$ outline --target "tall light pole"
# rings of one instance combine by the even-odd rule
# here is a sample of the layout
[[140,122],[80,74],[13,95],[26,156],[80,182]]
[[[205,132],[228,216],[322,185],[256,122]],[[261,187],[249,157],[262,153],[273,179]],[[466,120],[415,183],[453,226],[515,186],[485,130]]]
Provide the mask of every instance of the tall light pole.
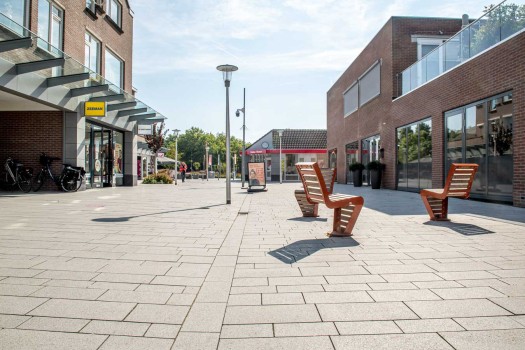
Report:
[[178,135],[180,131],[179,129],[174,129],[173,132],[173,134],[175,138],[175,143],[176,148],[175,153],[175,168],[176,172],[175,181],[175,185],[177,185],[178,171]]
[[279,136],[279,174],[280,184],[282,184],[282,136],[284,131],[283,129],[279,129],[278,131],[277,129]]
[[236,114],[237,117],[239,117],[241,111],[243,114],[243,136],[242,157],[242,167],[241,171],[242,181],[242,187],[244,190],[245,186],[245,165],[246,167],[245,158],[245,151],[246,153],[245,146],[245,127],[246,129],[245,122],[245,91],[246,89],[244,87],[243,92],[243,108],[241,109],[237,109]]
[[221,71],[223,74],[223,78],[226,89],[226,204],[231,204],[231,183],[230,174],[231,170],[230,149],[230,131],[229,108],[229,89],[233,71],[238,71],[238,67],[231,65],[226,64],[217,66],[217,70]]
[[206,150],[205,160],[206,172],[206,180],[208,181],[209,176],[208,161],[209,163],[208,153],[210,148],[206,142],[205,150]]

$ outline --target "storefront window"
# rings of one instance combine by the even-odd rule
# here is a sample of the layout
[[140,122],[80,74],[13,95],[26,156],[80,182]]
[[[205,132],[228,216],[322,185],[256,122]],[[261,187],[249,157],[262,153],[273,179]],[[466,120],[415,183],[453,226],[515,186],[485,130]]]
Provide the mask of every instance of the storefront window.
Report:
[[[365,166],[371,161],[378,161],[379,151],[380,135],[376,135],[363,140],[362,139],[361,150],[361,161]],[[363,171],[363,181],[369,183],[369,176],[368,171]]]
[[346,175],[347,183],[353,183],[353,177],[352,173],[349,169],[349,166],[353,163],[358,162],[358,157],[359,147],[358,141],[356,141],[346,145],[345,150],[346,148]]
[[432,120],[428,119],[423,121],[406,126],[397,129],[397,181],[399,190],[409,190],[416,191],[422,188],[428,188],[432,187],[432,154],[431,121]]
[[[299,156],[296,154],[286,154],[285,157],[285,167],[283,171],[285,175],[284,180],[298,180],[299,178],[295,165],[299,160]],[[311,161],[310,159],[307,161]],[[302,160],[305,161],[307,160]]]
[[117,186],[123,186],[124,162],[123,148],[124,146],[124,136],[122,132],[117,131],[113,131],[113,157],[114,161],[113,165],[114,171],[113,170],[114,176],[114,181]]
[[473,183],[471,195],[473,198],[490,199],[494,200],[512,202],[513,154],[513,114],[512,93],[508,93],[485,100],[445,113],[446,129],[446,152],[445,177],[451,163],[457,162],[475,163],[480,165]]
[[92,174],[91,171],[92,167],[91,160],[91,153],[92,155],[91,148],[92,144],[91,143],[91,130],[92,126],[90,123],[86,123],[85,132],[85,164],[86,176],[85,174],[86,183],[87,187],[91,187]]

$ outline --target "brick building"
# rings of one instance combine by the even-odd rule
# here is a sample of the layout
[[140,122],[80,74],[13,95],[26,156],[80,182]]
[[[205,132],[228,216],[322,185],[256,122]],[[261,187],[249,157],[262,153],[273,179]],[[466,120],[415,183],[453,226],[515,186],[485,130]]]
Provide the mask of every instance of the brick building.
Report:
[[354,161],[366,162],[378,160],[385,164],[382,187],[391,189],[417,191],[422,188],[442,187],[447,170],[452,162],[476,163],[480,165],[473,187],[472,198],[505,202],[525,207],[525,87],[525,18],[519,17],[508,0],[474,22],[464,15],[462,19],[393,17],[389,20],[330,89],[327,94],[327,146],[330,153],[337,155],[338,183],[352,182],[348,167]]
[[[165,119],[162,115],[136,98],[132,80],[133,13],[128,0],[3,0],[0,4],[0,162],[10,155],[28,166],[39,169],[38,157],[41,152],[62,158],[64,162],[83,167],[87,170],[86,187],[101,187],[137,184],[137,175],[144,158],[152,156],[151,152],[137,151],[138,134],[147,132],[148,127]],[[87,117],[84,108],[91,102],[103,102],[103,116]],[[61,172],[61,165],[59,161],[54,166],[54,173]]]

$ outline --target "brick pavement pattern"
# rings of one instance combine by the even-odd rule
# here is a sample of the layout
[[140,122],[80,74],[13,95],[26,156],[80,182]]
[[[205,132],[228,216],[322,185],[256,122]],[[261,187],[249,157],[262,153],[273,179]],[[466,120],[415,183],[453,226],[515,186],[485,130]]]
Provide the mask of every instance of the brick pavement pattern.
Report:
[[225,205],[224,181],[191,180],[177,186],[155,185],[97,190],[76,193],[0,194],[0,348],[7,349],[381,349],[525,349],[525,209],[479,202],[451,200],[451,222],[429,222],[418,194],[336,185],[336,192],[363,195],[366,203],[351,238],[328,238],[332,212],[321,205],[318,218],[303,218],[293,194],[299,183],[270,184],[267,193],[247,193],[234,181],[231,205]]

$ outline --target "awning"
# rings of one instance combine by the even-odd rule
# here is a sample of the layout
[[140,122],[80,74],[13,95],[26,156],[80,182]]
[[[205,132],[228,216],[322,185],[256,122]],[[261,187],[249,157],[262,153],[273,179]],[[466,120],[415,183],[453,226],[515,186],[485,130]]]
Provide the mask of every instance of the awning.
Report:
[[175,160],[168,157],[157,157],[157,163],[160,164],[175,164],[176,162]]

